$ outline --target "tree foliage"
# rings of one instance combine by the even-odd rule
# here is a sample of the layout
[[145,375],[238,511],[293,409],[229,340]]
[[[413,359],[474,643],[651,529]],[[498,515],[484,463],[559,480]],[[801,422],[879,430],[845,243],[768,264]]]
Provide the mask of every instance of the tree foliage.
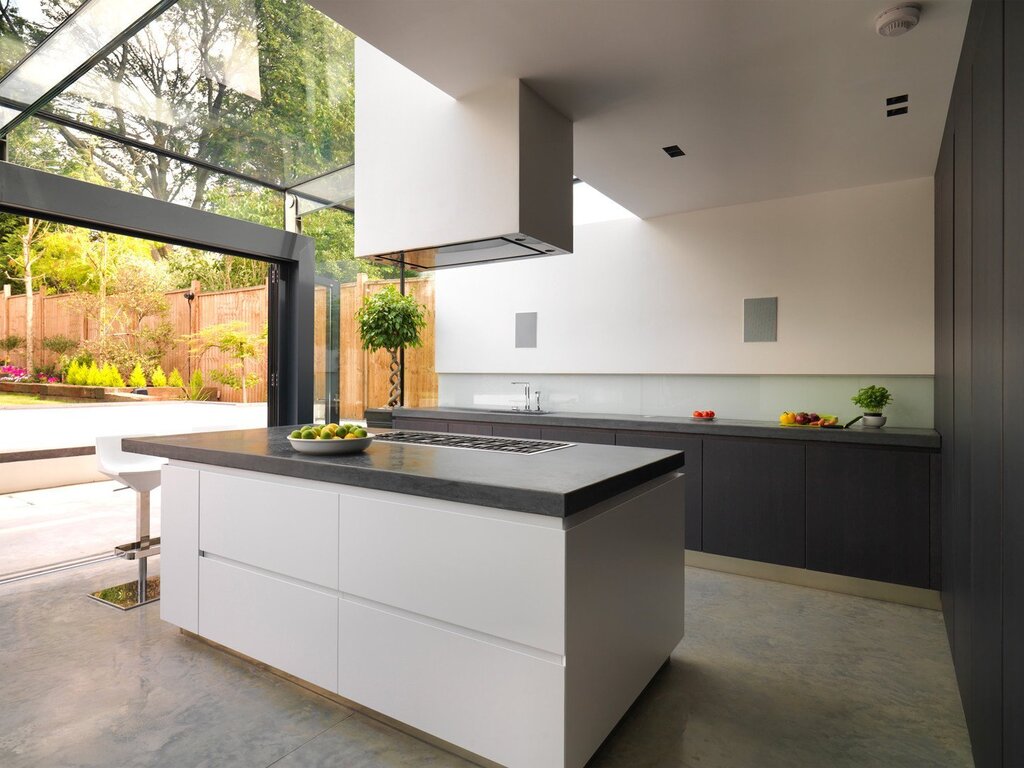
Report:
[[387,285],[381,290],[365,297],[363,303],[356,313],[356,318],[363,347],[368,350],[395,350],[402,347],[418,347],[422,345],[420,332],[426,325],[423,305],[419,304],[413,296],[400,294],[394,285]]
[[227,323],[210,326],[188,337],[190,350],[200,360],[210,351],[216,349],[224,353],[231,361],[226,367],[209,372],[212,379],[224,385],[242,390],[243,403],[247,402],[248,389],[259,383],[259,376],[253,371],[248,370],[249,361],[262,357],[267,341],[267,327],[258,333],[251,332],[243,321],[232,321]]

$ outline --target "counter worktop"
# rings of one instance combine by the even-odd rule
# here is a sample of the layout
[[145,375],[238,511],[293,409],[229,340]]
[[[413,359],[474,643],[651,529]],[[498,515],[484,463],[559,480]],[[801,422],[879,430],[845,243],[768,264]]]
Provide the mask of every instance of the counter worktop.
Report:
[[583,444],[539,454],[525,455],[390,443],[375,440],[364,453],[333,456],[318,456],[296,453],[286,439],[293,427],[272,428],[124,439],[123,446],[126,451],[203,464],[348,485],[563,518],[684,466],[684,453],[676,451]]
[[530,424],[543,427],[564,427],[618,430],[685,433],[712,436],[747,437],[899,447],[938,450],[940,446],[940,436],[935,430],[891,427],[872,429],[854,427],[850,429],[829,429],[798,427],[783,427],[774,422],[719,419],[709,422],[701,422],[688,417],[630,415],[624,414],[553,412],[534,414],[468,408],[439,407],[435,408],[397,408],[393,417],[409,419],[422,418],[440,420],[491,423]]

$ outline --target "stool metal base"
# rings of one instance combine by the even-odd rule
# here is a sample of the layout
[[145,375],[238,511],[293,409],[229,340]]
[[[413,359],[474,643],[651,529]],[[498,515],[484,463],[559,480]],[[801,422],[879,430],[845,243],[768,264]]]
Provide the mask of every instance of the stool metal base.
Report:
[[145,598],[142,602],[138,601],[138,589],[139,583],[135,580],[111,587],[87,595],[96,601],[123,611],[127,611],[147,604],[157,602],[160,597],[160,580],[159,575],[146,579],[146,593]]

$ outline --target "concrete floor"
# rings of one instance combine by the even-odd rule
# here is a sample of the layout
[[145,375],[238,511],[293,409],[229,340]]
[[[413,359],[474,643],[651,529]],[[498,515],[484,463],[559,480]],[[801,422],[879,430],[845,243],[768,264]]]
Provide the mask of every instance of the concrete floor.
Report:
[[[687,573],[687,637],[590,763],[591,768],[838,768],[852,766],[924,768],[973,765],[940,615],[936,612],[690,568]],[[132,579],[134,565],[118,561],[0,586],[0,763],[4,768],[139,767],[340,768],[459,767],[470,764],[184,636],[160,621],[158,604],[124,614],[87,599],[86,592]]]

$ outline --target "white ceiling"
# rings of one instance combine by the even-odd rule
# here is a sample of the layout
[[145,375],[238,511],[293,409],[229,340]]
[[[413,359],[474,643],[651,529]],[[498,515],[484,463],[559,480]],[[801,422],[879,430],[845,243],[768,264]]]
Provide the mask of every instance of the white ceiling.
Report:
[[[874,16],[898,0],[307,0],[353,32],[453,96],[460,97],[503,77],[518,76],[575,122],[575,174],[642,217],[933,175],[970,0],[924,0],[920,27],[899,38],[883,38],[874,33]],[[886,119],[884,98],[905,93],[910,95],[910,114]],[[687,155],[670,160],[660,147],[678,143]]]

